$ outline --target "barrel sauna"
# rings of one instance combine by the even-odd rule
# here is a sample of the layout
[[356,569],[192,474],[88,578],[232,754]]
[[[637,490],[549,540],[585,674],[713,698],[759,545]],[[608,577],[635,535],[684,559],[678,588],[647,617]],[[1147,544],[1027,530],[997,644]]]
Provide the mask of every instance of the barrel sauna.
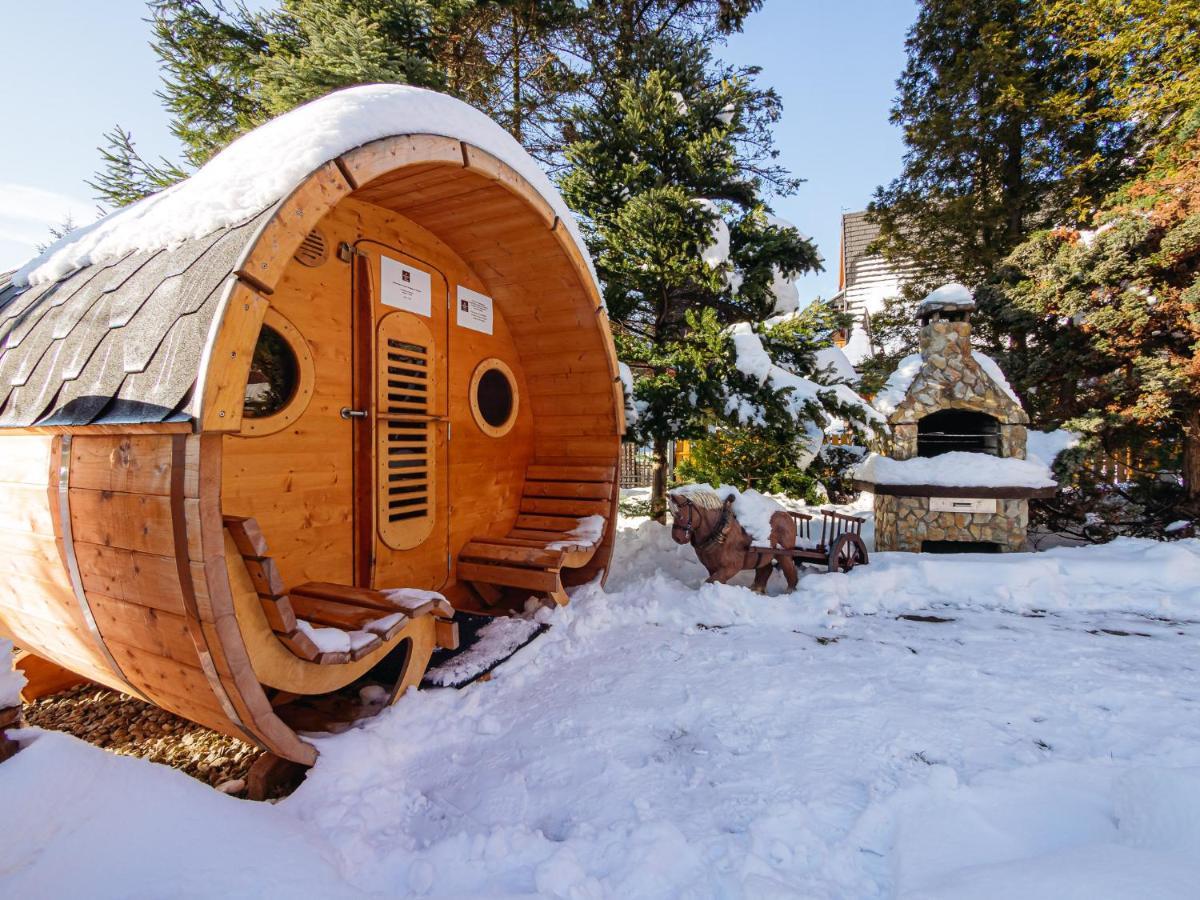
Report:
[[534,596],[565,603],[564,588],[602,577],[612,553],[624,401],[605,312],[583,247],[548,198],[508,163],[455,134],[407,133],[397,133],[350,149],[320,165],[252,218],[167,248],[138,250],[31,287],[0,278],[0,635],[75,672],[303,764],[316,758],[288,711],[298,699],[352,691],[363,683],[383,684],[393,698],[419,681],[436,646],[453,642],[455,609],[489,612]]

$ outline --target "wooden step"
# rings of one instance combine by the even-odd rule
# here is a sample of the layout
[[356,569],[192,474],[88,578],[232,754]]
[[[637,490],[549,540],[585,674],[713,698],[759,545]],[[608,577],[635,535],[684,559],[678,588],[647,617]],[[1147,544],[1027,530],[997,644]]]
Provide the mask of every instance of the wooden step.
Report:
[[563,552],[559,550],[549,550],[542,546],[534,545],[516,546],[490,542],[486,539],[477,539],[466,544],[460,552],[460,560],[468,560],[507,564],[514,566],[552,571],[557,571],[561,566]]
[[408,615],[413,618],[428,614],[441,618],[452,618],[454,613],[453,607],[444,598],[438,597],[429,599],[406,598],[398,596],[387,597],[389,602],[393,603],[395,608],[403,611]]
[[375,610],[380,614],[401,612],[412,618],[427,614],[449,618],[453,616],[453,608],[446,600],[436,598],[417,601],[387,596],[385,591],[354,587],[324,582],[307,582],[292,589],[292,595],[332,601],[352,606],[359,606]]
[[607,501],[611,498],[612,482],[544,481],[532,481],[526,480],[523,494],[528,497],[573,498],[601,500]]
[[609,511],[610,505],[608,500],[580,499],[569,498],[537,497],[523,496],[520,508],[521,514],[567,516],[578,519],[593,515],[606,515]]
[[271,557],[255,558],[243,557],[245,565],[255,588],[256,592],[264,596],[278,596],[285,594],[285,587],[275,562]]
[[604,466],[574,466],[533,464],[527,467],[526,474],[527,479],[538,481],[599,482],[613,482],[615,475],[614,467]]
[[511,566],[484,563],[460,562],[458,566],[458,577],[463,580],[550,593],[563,590],[558,573]]
[[280,633],[290,633],[296,630],[296,617],[288,596],[284,595],[273,597],[264,596],[260,594],[259,598],[261,606],[273,631]]
[[391,602],[378,591],[326,582],[306,582],[292,589],[291,594],[332,601],[381,611],[382,613],[404,611]]
[[254,558],[261,558],[269,556],[268,546],[256,520],[252,518],[225,515],[223,519],[224,525],[229,531],[239,551],[243,557]]
[[383,640],[378,634],[370,634],[370,640],[351,650],[351,657],[354,662],[373,652],[383,645]]
[[[405,614],[397,612],[390,614],[386,614],[381,618],[367,624],[365,630],[380,637],[385,643],[393,638],[407,625],[410,620]],[[382,622],[394,615],[396,619],[391,624],[386,626]]]
[[515,528],[510,533],[510,538],[537,543],[543,546],[550,543],[561,542],[568,542],[576,539],[565,532]]
[[294,655],[311,662],[315,662],[320,655],[320,650],[307,635],[298,630],[289,634],[278,634],[279,639]]
[[519,514],[515,524],[515,530],[532,530],[557,533],[561,538],[565,538],[568,532],[578,527],[577,517],[571,516],[554,516]]

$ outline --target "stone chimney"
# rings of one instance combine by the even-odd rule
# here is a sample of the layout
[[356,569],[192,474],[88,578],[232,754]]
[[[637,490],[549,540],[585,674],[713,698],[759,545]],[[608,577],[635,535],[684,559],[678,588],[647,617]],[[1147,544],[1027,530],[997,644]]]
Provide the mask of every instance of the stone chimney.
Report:
[[[937,365],[937,361],[949,362],[952,357],[958,362],[972,359],[970,313],[976,309],[971,292],[960,284],[948,284],[934,291],[924,299],[918,307],[919,337],[919,346],[922,359]],[[959,369],[960,365],[951,364],[951,368]]]

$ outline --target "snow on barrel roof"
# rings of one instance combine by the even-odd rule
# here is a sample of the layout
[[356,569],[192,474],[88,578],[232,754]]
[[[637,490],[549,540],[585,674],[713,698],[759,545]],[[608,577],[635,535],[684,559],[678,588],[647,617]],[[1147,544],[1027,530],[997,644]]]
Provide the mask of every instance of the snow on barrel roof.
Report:
[[517,171],[552,207],[580,247],[584,246],[574,218],[548,177],[513,137],[487,116],[454,97],[411,86],[375,84],[339,90],[281,115],[237,139],[188,179],[64,236],[12,274],[12,284],[17,287],[53,282],[87,266],[112,262],[130,253],[166,249],[210,234],[216,230],[243,223],[285,197],[321,165],[371,141],[402,134],[430,134],[462,140],[486,151]]
[[231,289],[230,277],[284,198],[330,160],[354,148],[382,138],[426,133],[467,143],[504,162],[539,192],[571,233],[584,259],[590,261],[568,210],[540,168],[509,135],[483,115],[453,98],[408,86],[370,85],[337,92],[279,117],[234,142],[189,179],[66,236],[10,277],[0,275],[0,428],[40,425],[68,426],[186,421],[196,414],[195,384],[214,323]]

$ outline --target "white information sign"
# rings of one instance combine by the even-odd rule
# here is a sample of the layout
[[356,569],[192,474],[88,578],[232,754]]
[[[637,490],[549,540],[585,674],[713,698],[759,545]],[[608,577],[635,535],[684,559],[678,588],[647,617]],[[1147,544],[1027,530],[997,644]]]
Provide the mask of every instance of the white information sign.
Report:
[[996,499],[978,498],[958,498],[930,497],[930,510],[936,512],[953,512],[973,514],[993,514],[997,512],[998,505]]
[[431,277],[429,273],[386,256],[381,256],[381,279],[382,283],[381,302],[386,305],[427,317],[431,317]]
[[459,285],[457,289],[457,325],[490,335],[493,334],[493,298]]

